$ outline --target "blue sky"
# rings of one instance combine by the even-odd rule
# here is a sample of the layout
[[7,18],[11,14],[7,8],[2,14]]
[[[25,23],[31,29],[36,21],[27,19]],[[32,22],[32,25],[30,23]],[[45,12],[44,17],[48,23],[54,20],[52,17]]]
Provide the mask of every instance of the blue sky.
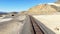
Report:
[[51,3],[57,1],[55,0],[0,0],[0,11],[7,12],[18,11],[16,12],[26,10],[32,7],[33,6],[44,3]]

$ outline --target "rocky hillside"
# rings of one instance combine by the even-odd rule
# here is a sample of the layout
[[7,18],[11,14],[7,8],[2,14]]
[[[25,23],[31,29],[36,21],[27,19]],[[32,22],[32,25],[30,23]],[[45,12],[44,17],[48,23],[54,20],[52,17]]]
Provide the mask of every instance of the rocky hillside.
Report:
[[55,14],[60,13],[60,0],[58,0],[58,1],[54,3],[42,4],[31,7],[28,11],[24,11],[19,14],[31,14],[29,15],[33,14],[36,15],[34,14],[39,15],[37,14],[44,15],[48,15],[53,14],[57,13]]
[[54,8],[50,5],[46,4],[41,4],[43,5],[38,5],[33,7],[28,10],[28,13],[31,14],[43,14],[41,15],[46,14],[52,14],[56,12],[56,9]]
[[49,5],[51,5],[55,10],[56,8],[57,12],[60,12],[60,4],[58,3],[49,3]]

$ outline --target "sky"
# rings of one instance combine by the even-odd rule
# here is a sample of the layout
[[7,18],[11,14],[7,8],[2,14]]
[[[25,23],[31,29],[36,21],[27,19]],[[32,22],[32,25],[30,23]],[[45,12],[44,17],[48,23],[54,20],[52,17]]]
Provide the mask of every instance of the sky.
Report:
[[0,13],[1,11],[4,12],[11,12],[16,11],[17,12],[21,11],[25,11],[34,6],[39,4],[50,3],[56,2],[56,0],[0,0]]

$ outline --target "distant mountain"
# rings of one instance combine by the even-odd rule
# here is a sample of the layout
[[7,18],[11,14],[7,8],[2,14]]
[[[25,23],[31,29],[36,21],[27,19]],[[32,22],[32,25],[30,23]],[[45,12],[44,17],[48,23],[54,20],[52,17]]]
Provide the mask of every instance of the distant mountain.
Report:
[[8,13],[4,12],[0,11],[0,14],[6,14]]
[[11,14],[17,14],[19,12],[8,12]]

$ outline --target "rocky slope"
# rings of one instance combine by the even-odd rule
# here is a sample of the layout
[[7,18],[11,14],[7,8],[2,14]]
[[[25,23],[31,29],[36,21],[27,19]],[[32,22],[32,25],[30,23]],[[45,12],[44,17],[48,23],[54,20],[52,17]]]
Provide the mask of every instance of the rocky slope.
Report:
[[38,5],[33,7],[28,10],[28,13],[33,14],[43,14],[41,15],[46,14],[52,14],[56,12],[56,9],[54,8],[50,5],[46,4],[41,4],[43,5]]
[[60,12],[60,5],[57,1],[57,3],[49,3],[49,5],[51,5],[55,10],[56,8],[57,12]]
[[58,2],[52,3],[42,4],[31,7],[28,11],[24,11],[19,14],[31,14],[29,15],[34,14],[38,15],[36,14],[44,15],[48,15],[58,13],[60,13],[60,0],[56,1]]

